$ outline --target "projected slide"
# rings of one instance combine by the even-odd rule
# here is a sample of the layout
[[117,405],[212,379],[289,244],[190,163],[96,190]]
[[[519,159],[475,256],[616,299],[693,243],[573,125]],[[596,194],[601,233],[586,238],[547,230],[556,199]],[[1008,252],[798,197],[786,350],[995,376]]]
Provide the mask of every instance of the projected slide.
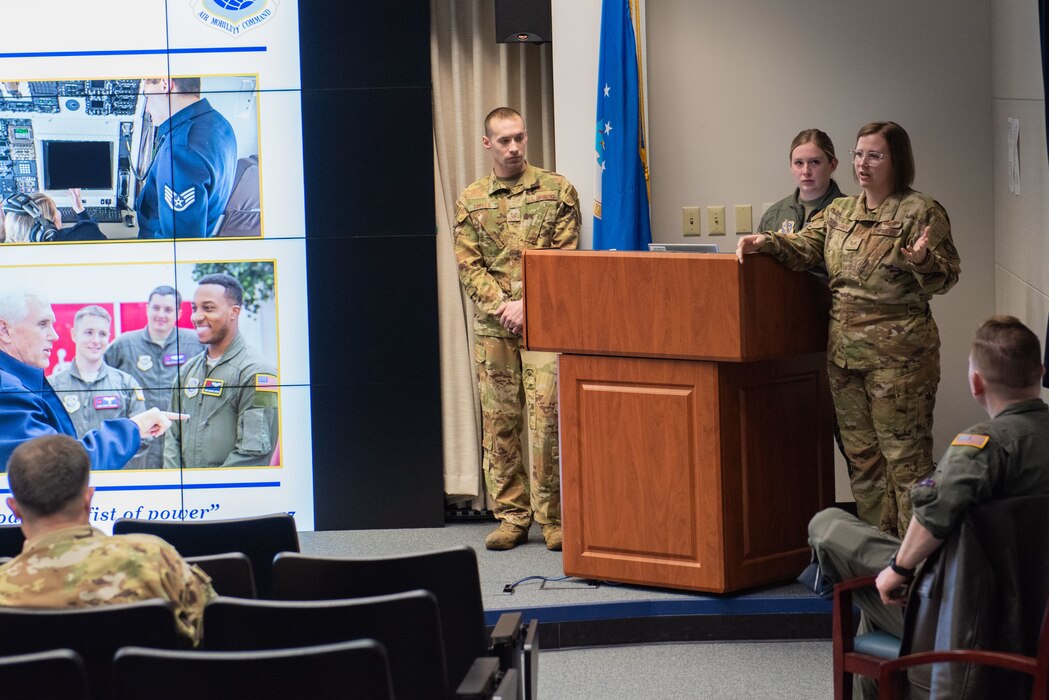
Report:
[[[0,197],[3,201],[0,253],[0,313],[0,351],[5,351],[4,328],[28,321],[8,308],[24,308],[55,322],[37,367],[57,394],[79,438],[106,427],[105,423],[155,407],[184,415],[165,436],[144,440],[136,452],[116,450],[93,464],[94,524],[107,531],[115,518],[210,519],[292,511],[300,529],[313,529],[311,426],[297,6],[295,0],[96,0],[87,12],[73,12],[65,0],[41,0],[33,4],[33,14],[47,18],[47,32],[10,32],[0,48]],[[0,523],[18,522],[4,504],[0,505]],[[7,490],[6,476],[0,472],[0,490]]]

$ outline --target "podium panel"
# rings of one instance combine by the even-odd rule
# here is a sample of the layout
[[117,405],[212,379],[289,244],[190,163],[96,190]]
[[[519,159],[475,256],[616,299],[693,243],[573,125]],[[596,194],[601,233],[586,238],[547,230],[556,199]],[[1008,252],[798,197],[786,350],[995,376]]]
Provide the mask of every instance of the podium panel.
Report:
[[560,356],[563,555],[566,575],[719,593],[794,577],[809,560],[805,526],[812,514],[831,501],[831,445],[823,355],[816,354],[745,364],[572,355]]

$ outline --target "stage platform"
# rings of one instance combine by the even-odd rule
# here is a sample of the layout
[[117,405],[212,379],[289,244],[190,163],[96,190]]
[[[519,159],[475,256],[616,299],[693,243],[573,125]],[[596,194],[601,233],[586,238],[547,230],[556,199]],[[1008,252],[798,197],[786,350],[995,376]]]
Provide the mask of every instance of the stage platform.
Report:
[[327,556],[379,556],[431,550],[466,544],[477,552],[487,624],[492,625],[502,611],[521,610],[526,619],[539,619],[542,645],[546,649],[657,642],[755,640],[830,639],[831,604],[795,583],[755,589],[735,594],[718,595],[564,578],[560,553],[546,550],[539,525],[532,525],[529,542],[505,553],[485,550],[484,538],[496,525],[492,522],[450,523],[443,528],[421,529],[308,532],[299,533],[303,553]]

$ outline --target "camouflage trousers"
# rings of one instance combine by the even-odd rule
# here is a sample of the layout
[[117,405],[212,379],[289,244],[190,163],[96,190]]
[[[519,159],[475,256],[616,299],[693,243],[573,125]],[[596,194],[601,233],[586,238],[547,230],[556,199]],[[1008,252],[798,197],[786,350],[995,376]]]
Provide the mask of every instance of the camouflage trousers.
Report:
[[[543,524],[560,524],[560,491],[556,355],[549,353],[533,353],[521,350],[521,339],[477,336],[475,342],[475,360],[478,372],[482,423],[482,468],[488,492],[495,503],[494,514],[500,520],[528,527],[533,520]],[[532,466],[530,479],[523,452],[521,435],[526,407]]]
[[[887,566],[890,559],[900,546],[901,540],[878,529],[837,508],[829,508],[816,514],[809,523],[809,542],[820,564],[821,572],[829,581],[836,583],[853,578],[876,574]],[[878,629],[902,638],[904,625],[903,608],[883,605],[875,588],[853,590],[853,599],[861,611],[860,634]],[[854,679],[854,696],[860,700],[872,700],[878,697],[877,684],[871,679],[856,675]]]
[[843,446],[850,466],[850,482],[860,518],[887,533],[902,538],[912,515],[909,491],[915,483],[933,471],[932,444],[933,411],[940,372],[938,348],[931,348],[907,367],[858,370],[841,368],[832,362],[828,363],[829,382]]

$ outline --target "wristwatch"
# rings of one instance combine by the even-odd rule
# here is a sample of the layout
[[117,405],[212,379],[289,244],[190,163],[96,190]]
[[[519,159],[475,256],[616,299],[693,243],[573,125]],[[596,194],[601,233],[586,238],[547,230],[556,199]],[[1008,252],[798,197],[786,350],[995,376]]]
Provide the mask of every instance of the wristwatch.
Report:
[[896,559],[898,552],[890,558],[889,567],[897,574],[906,578],[905,579],[910,580],[914,577],[916,568],[906,568],[897,564]]

